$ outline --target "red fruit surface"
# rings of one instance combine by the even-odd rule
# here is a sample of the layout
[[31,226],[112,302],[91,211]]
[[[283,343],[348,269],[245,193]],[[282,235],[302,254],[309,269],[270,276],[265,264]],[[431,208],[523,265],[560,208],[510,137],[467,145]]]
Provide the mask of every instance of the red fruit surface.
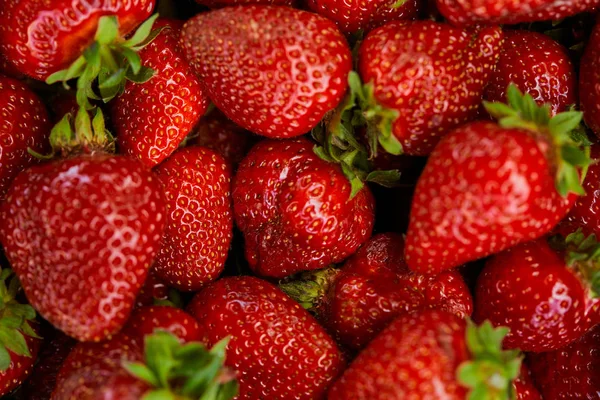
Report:
[[38,339],[29,336],[25,336],[25,340],[31,357],[17,355],[8,349],[8,353],[11,361],[9,367],[4,371],[0,371],[0,396],[7,394],[24,382],[31,373],[37,358],[38,352],[42,341]]
[[581,110],[584,112],[584,118],[587,125],[600,138],[600,70],[597,65],[600,65],[600,22],[595,27],[589,40],[581,60],[579,81],[580,101]]
[[297,1],[293,0],[196,0],[197,3],[204,5],[211,8],[218,8],[235,6],[252,5],[256,5],[260,4],[267,5],[286,5],[291,6]]
[[227,277],[211,284],[196,295],[188,307],[189,312],[198,319],[204,337],[202,341],[210,347],[227,336],[231,338],[227,347],[226,364],[236,370],[240,388],[239,399],[322,399],[330,384],[345,366],[341,354],[334,342],[312,316],[298,304],[270,283],[253,277]]
[[185,291],[196,291],[209,282],[216,279],[223,270],[232,238],[233,222],[231,202],[230,179],[231,175],[230,168],[222,157],[212,150],[201,147],[191,147],[177,151],[156,169],[156,174],[164,188],[167,207],[167,221],[161,247],[153,267],[157,275],[169,285]]
[[441,137],[451,129],[477,117],[484,89],[488,82],[499,54],[503,34],[500,28],[492,27],[476,31],[469,31],[430,21],[404,22],[391,22],[371,32],[362,43],[359,53],[359,70],[363,83],[373,85],[375,99],[382,107],[398,111],[398,118],[393,122],[392,133],[401,143],[404,153],[414,155],[426,155],[430,153]]
[[155,299],[160,300],[167,300],[169,295],[169,290],[165,283],[158,278],[153,268],[151,268],[148,273],[147,277],[136,299],[136,307],[150,306],[154,304]]
[[563,199],[556,190],[553,167],[548,160],[554,160],[548,152],[552,148],[543,135],[536,138],[525,130],[503,128],[492,122],[475,122],[457,129],[443,138],[431,155],[417,185],[412,205],[409,229],[407,233],[405,254],[407,263],[412,270],[422,273],[436,273],[501,251],[522,242],[538,238],[554,227],[567,213],[573,204],[576,196],[572,194]]
[[24,77],[16,67],[11,63],[8,60],[1,52],[0,55],[0,74],[2,74],[9,77],[18,78],[22,78]]
[[136,161],[129,158],[98,153],[94,155],[84,155],[29,168],[16,178],[0,210],[0,240],[32,306],[58,329],[81,341],[99,341],[118,331],[125,322],[159,247],[165,221],[165,207],[161,188],[157,180]]
[[370,191],[365,187],[351,199],[351,185],[338,165],[324,161],[315,155],[312,143],[304,138],[291,141],[262,141],[255,146],[240,165],[233,183],[234,214],[237,225],[244,235],[246,256],[251,268],[259,275],[279,278],[302,271],[322,268],[345,259],[370,237],[374,218],[374,202]]
[[117,15],[119,22],[119,32],[124,35],[130,32],[150,16],[156,0],[119,0],[107,1],[95,0],[91,1],[71,0],[4,0],[0,9],[0,51],[16,66],[19,71],[36,79],[44,80],[53,73],[66,68],[77,58],[82,55],[84,50],[94,41],[98,20],[104,15]]
[[169,332],[175,335],[183,342],[199,341],[201,337],[201,332],[197,321],[189,314],[183,310],[170,306],[147,306],[134,311],[123,331],[133,337],[143,337],[151,334],[156,330],[161,330]]
[[307,133],[319,123],[326,113],[338,105],[346,91],[348,74],[351,69],[351,53],[345,39],[333,22],[315,14],[282,6],[249,6],[245,7],[232,7],[199,14],[187,22],[182,32],[182,41],[186,54],[192,65],[203,80],[210,99],[229,118],[242,127],[255,133],[274,138],[289,138]]
[[514,380],[513,385],[514,390],[516,395],[516,400],[543,400],[537,388],[534,383],[530,372],[524,364],[522,364],[520,374],[518,378]]

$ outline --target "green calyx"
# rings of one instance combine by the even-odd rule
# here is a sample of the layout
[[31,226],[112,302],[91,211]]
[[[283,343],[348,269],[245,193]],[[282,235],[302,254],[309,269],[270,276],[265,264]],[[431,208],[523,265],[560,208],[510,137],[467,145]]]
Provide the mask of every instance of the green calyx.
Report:
[[[105,16],[100,18],[94,41],[70,67],[52,74],[46,81],[49,85],[60,81],[68,88],[67,82],[72,79],[77,79],[77,101],[81,108],[92,109],[89,99],[107,102],[124,91],[126,79],[140,84],[147,81],[155,74],[153,70],[143,66],[138,51],[145,47],[160,33],[161,29],[152,30],[152,26],[158,17],[157,13],[143,23],[129,39],[122,38],[119,33],[119,24],[116,16]],[[97,93],[93,88],[97,80]]]
[[303,272],[297,276],[283,281],[279,283],[279,288],[290,297],[296,301],[304,308],[310,311],[315,311],[324,300],[330,288],[339,272],[339,269],[330,267],[320,270]]
[[559,235],[557,235],[551,238],[551,245],[558,250],[564,251],[566,264],[576,272],[580,278],[590,289],[592,299],[600,296],[600,244],[594,234],[586,236],[580,228],[577,231],[570,234],[565,238]]
[[512,83],[507,90],[508,104],[484,102],[485,109],[497,120],[500,126],[507,128],[517,128],[527,130],[547,137],[553,145],[554,149],[552,162],[556,171],[555,186],[561,196],[566,197],[570,192],[581,195],[585,194],[582,183],[590,163],[590,143],[581,126],[583,113],[576,111],[566,111],[551,117],[550,107],[546,104],[539,106],[530,94],[524,94]]
[[401,7],[408,1],[406,0],[398,0],[392,5],[392,9],[396,9]]
[[17,302],[16,297],[21,287],[18,279],[11,269],[5,268],[0,271],[0,371],[5,371],[10,367],[11,361],[9,350],[16,355],[22,356],[31,357],[30,351],[26,342],[25,336],[29,336],[35,338],[40,338],[29,323],[34,321],[36,316],[35,310],[29,304],[21,304]]
[[145,394],[142,400],[230,400],[238,394],[238,385],[233,372],[224,366],[228,338],[221,340],[209,350],[202,344],[198,342],[193,342],[182,344],[177,337],[167,331],[158,331],[145,337],[144,355],[145,363],[126,362],[123,367],[132,375],[150,385],[152,389]]
[[468,395],[467,400],[506,400],[515,398],[513,382],[519,375],[523,357],[519,350],[502,350],[502,341],[510,329],[503,327],[494,328],[489,321],[483,322],[480,326],[476,326],[472,321],[467,320],[466,341],[468,349],[471,355],[471,360],[462,363],[457,370],[457,378],[462,385],[471,389]]

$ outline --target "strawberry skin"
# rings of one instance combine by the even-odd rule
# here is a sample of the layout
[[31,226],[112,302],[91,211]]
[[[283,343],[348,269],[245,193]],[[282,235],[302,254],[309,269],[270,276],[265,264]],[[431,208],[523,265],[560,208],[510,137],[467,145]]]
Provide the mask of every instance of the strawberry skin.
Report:
[[196,0],[197,3],[204,5],[211,8],[218,8],[235,6],[252,5],[262,4],[267,5],[284,5],[291,6],[297,1],[293,0]]
[[150,80],[142,84],[127,81],[124,93],[116,98],[111,107],[112,115],[119,143],[119,147],[122,152],[137,158],[146,166],[152,167],[160,163],[176,150],[179,145],[188,134],[208,107],[208,100],[198,80],[178,46],[180,27],[177,21],[163,20],[159,19],[153,28],[164,27],[160,34],[147,46],[139,52],[143,65],[152,69],[156,72]]
[[31,304],[54,326],[80,341],[99,341],[118,331],[126,320],[158,249],[165,222],[165,205],[159,182],[136,161],[129,158],[97,153],[69,158],[30,168],[16,178],[0,211],[0,240]]
[[33,0],[25,2],[18,0],[3,0],[0,16],[0,50],[17,68],[21,72],[35,79],[44,80],[53,73],[68,67],[93,42],[98,20],[104,15],[117,15],[120,24],[119,31],[125,35],[150,16],[155,4],[155,0],[122,0],[89,2],[65,0]]
[[600,71],[598,68],[600,61],[600,23],[597,23],[588,42],[581,61],[579,82],[580,100],[581,109],[584,113],[584,118],[587,125],[600,138]]
[[513,384],[516,396],[516,400],[542,400],[542,398],[539,391],[534,383],[530,370],[522,363],[520,374],[518,378],[514,380]]
[[320,159],[313,151],[313,144],[305,138],[288,141],[276,141],[266,140],[258,143],[240,165],[232,189],[236,224],[244,234],[246,257],[252,269],[259,275],[280,278],[302,271],[324,268],[332,263],[340,262],[356,251],[370,236],[374,220],[374,200],[368,188],[361,189],[355,197],[351,198],[351,185],[338,165]]
[[227,336],[231,338],[227,346],[226,364],[237,371],[240,388],[238,399],[322,399],[332,380],[341,372],[344,363],[340,352],[334,342],[312,316],[272,284],[253,277],[228,277],[212,283],[196,295],[188,307],[188,311],[197,318],[204,336],[203,342],[210,346]]
[[187,57],[203,81],[210,99],[224,114],[238,125],[255,133],[274,138],[288,138],[305,134],[317,125],[327,112],[337,107],[346,91],[348,74],[351,69],[351,53],[345,39],[333,22],[315,14],[282,6],[248,6],[226,8],[196,15],[185,24],[182,34],[182,41]]
[[201,332],[198,322],[193,317],[183,310],[170,306],[147,306],[134,311],[123,331],[134,337],[143,337],[151,334],[156,330],[163,330],[171,333],[178,337],[182,342],[189,342],[201,340]]
[[167,223],[160,250],[156,258],[154,269],[158,276],[169,285],[185,291],[196,291],[209,282],[216,279],[223,270],[232,238],[233,220],[231,201],[230,179],[231,175],[230,168],[222,157],[212,150],[201,147],[190,147],[178,151],[156,169],[156,174],[164,188],[167,207]]
[[22,382],[26,380],[33,370],[34,364],[37,358],[38,353],[42,340],[34,338],[25,335],[25,340],[31,357],[18,355],[9,350],[8,351],[11,362],[7,370],[3,371],[0,371],[0,396],[3,396],[19,386]]
[[359,53],[359,72],[364,83],[372,85],[375,101],[384,108],[397,111],[398,117],[393,121],[392,133],[402,146],[402,152],[412,155],[428,155],[439,140],[447,131],[477,117],[483,92],[491,74],[500,50],[502,35],[500,28],[491,27],[476,31],[468,31],[445,24],[428,21],[400,22],[389,23],[371,32],[362,43]]
[[156,273],[152,267],[148,273],[147,277],[136,299],[135,307],[140,307],[152,305],[155,300],[167,300],[169,295],[169,288],[165,284],[165,283],[158,278]]

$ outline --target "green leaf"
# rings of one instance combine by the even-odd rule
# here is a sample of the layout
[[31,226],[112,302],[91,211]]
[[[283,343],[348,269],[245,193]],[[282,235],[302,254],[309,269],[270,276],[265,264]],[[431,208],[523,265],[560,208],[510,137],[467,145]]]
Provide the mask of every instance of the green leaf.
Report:
[[10,355],[7,350],[4,346],[0,346],[0,371],[5,371],[10,367],[11,359]]
[[103,45],[107,45],[115,42],[119,34],[119,25],[118,20],[116,16],[111,15],[109,16],[104,16],[99,19],[98,26],[95,37],[95,39],[99,44]]
[[121,52],[121,53],[126,59],[127,60],[132,72],[134,76],[140,72],[142,66],[142,62],[140,57],[137,52],[127,48],[123,48]]
[[392,9],[396,9],[401,7],[405,4],[407,0],[398,0],[392,5]]
[[158,18],[159,14],[154,14],[138,27],[138,28],[131,38],[125,41],[123,44],[124,47],[128,47],[130,48],[139,45],[147,39],[152,31],[152,27],[154,23]]
[[0,343],[4,346],[9,350],[18,355],[24,356],[31,357],[31,355],[24,337],[19,331],[2,326],[0,326]]
[[560,113],[550,119],[549,124],[549,128],[552,133],[557,134],[563,133],[568,134],[579,126],[582,121],[583,113],[574,111]]
[[565,161],[570,164],[574,166],[583,166],[588,165],[591,161],[590,159],[583,150],[576,146],[570,145],[566,145],[562,147],[562,156]]
[[159,382],[151,370],[145,365],[141,363],[128,362],[124,362],[123,366],[130,374],[139,379],[147,383],[153,387],[159,387],[160,383]]
[[135,83],[140,84],[144,83],[151,79],[154,75],[155,71],[153,69],[143,66],[142,66],[140,70],[137,74],[134,74],[132,70],[128,70],[127,76],[126,74],[127,79]]
[[519,115],[518,111],[517,111],[506,104],[498,102],[493,103],[485,101],[484,100],[483,104],[488,113],[497,120],[510,116],[514,117],[518,117]]
[[21,331],[24,335],[29,336],[33,338],[40,339],[42,339],[42,337],[37,334],[33,329],[28,322],[24,322],[21,327]]
[[24,321],[24,317],[17,315],[4,315],[0,320],[0,325],[10,329],[15,329],[20,328]]
[[12,303],[9,307],[11,312],[17,315],[19,315],[28,320],[32,320],[36,317],[36,313],[34,308],[31,305],[27,304]]
[[378,171],[373,171],[368,174],[366,178],[366,181],[375,183],[385,187],[394,187],[398,185],[401,175],[400,170],[376,170]]
[[154,372],[160,387],[167,388],[169,387],[168,378],[170,370],[177,364],[173,356],[173,350],[180,345],[178,339],[173,335],[166,332],[160,332],[160,331],[145,337],[145,356],[148,367]]
[[160,389],[158,390],[153,390],[146,393],[142,398],[142,400],[177,400],[177,396],[171,392],[167,389]]
[[379,143],[386,152],[393,155],[400,155],[404,152],[401,144],[399,140],[392,134],[388,135],[390,136],[379,135],[378,138]]

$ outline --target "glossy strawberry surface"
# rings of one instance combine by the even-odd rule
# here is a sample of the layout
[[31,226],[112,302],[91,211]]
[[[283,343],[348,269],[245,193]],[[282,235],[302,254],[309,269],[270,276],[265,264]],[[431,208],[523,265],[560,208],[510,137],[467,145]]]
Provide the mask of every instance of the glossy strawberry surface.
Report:
[[[25,336],[25,342],[32,357],[18,355],[9,350],[7,351],[10,358],[10,366],[5,370],[0,372],[0,396],[3,396],[9,393],[16,388],[28,378],[32,372],[35,363],[37,359],[39,349],[42,342],[40,339],[33,338],[29,336]],[[2,334],[6,334],[5,329]]]
[[164,282],[159,279],[153,268],[152,267],[149,271],[145,281],[136,299],[135,307],[151,306],[155,300],[168,300],[169,289]]
[[293,0],[196,0],[197,3],[204,5],[211,8],[218,8],[235,6],[250,5],[256,5],[260,4],[267,5],[285,5],[292,6],[297,1]]
[[584,113],[584,118],[587,125],[600,138],[600,70],[597,68],[600,63],[600,24],[596,24],[594,29],[585,49],[584,55],[581,60],[579,81],[580,99],[580,104],[581,108]]
[[158,330],[166,331],[172,333],[184,342],[198,341],[201,337],[201,332],[198,322],[184,310],[170,306],[148,306],[137,309],[133,312],[131,317],[128,321],[124,331],[133,337],[143,337],[151,334]]
[[530,370],[522,363],[520,374],[518,378],[514,380],[513,384],[514,390],[516,396],[516,400],[543,400],[540,393],[535,384],[531,376]]

